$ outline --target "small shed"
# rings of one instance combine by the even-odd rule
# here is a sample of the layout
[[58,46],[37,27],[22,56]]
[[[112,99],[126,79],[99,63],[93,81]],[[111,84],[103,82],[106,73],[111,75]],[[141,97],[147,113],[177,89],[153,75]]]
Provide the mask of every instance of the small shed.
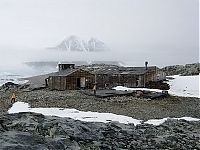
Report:
[[59,71],[50,76],[46,79],[46,83],[49,88],[55,90],[72,90],[79,89],[90,88],[94,82],[94,75],[90,73],[87,71],[81,69],[67,68],[69,69],[61,70]]

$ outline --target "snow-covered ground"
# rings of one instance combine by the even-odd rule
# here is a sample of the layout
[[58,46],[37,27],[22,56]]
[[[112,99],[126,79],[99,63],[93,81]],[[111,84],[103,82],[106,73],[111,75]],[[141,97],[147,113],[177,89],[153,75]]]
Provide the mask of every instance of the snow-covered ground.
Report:
[[199,75],[191,76],[182,76],[177,75],[173,76],[168,76],[173,78],[175,79],[169,80],[168,85],[169,83],[170,87],[169,94],[178,96],[191,97],[196,97],[200,98],[200,93],[199,89],[200,85]]
[[114,121],[118,121],[122,123],[128,124],[129,123],[134,123],[134,125],[140,124],[141,120],[137,120],[130,117],[108,113],[89,112],[85,112],[74,109],[53,108],[30,108],[28,104],[28,103],[21,102],[17,102],[13,104],[13,105],[8,111],[8,113],[28,112],[31,112],[40,113],[47,116],[53,116],[64,117],[68,117],[77,120],[85,121],[90,122],[105,122]]
[[181,119],[189,121],[200,121],[200,119],[196,118],[188,117],[174,118],[171,118],[167,117],[169,118],[157,119],[152,119],[145,122],[143,123],[155,125],[159,125],[163,123],[168,119],[173,119],[180,120]]
[[[74,109],[53,108],[30,108],[28,104],[28,103],[21,102],[17,102],[13,104],[13,105],[8,111],[8,113],[12,113],[27,112],[31,112],[40,113],[47,116],[48,116],[68,117],[77,120],[78,120],[90,122],[103,122],[118,121],[118,122],[127,124],[129,123],[133,123],[134,125],[141,124],[142,120],[138,120],[131,117],[124,116],[122,115],[118,115],[110,113],[106,113],[90,112],[85,112]],[[170,118],[162,118],[164,119],[159,119],[149,120],[144,123],[150,124],[157,125],[161,124]],[[174,119],[184,119],[190,121],[200,121],[200,119],[188,117],[185,117],[181,118],[171,118]]]
[[[170,89],[168,90],[169,94],[177,96],[190,97],[196,97],[200,98],[200,93],[199,89],[200,85],[199,75],[193,76],[182,76],[177,75],[173,76],[168,76],[175,79],[169,79],[168,84],[170,85]],[[149,91],[158,92],[162,92],[162,90],[157,89],[139,88],[129,88],[121,86],[118,86],[112,89],[119,90],[123,90],[121,91],[130,90],[134,91],[138,90]]]
[[133,91],[138,91],[136,90],[147,91],[157,92],[161,92],[164,90],[155,89],[141,88],[129,88],[121,86],[116,86],[118,87],[115,87],[112,89],[124,91],[130,91],[128,90]]
[[[78,120],[92,122],[102,122],[117,121],[121,123],[126,123],[124,124],[132,123],[135,125],[139,124],[143,121],[142,120],[138,120],[130,117],[108,113],[89,112],[85,112],[74,109],[51,108],[30,108],[28,104],[29,103],[17,102],[8,110],[9,113],[28,112],[34,112],[49,116],[68,117]],[[170,76],[174,78],[175,79],[169,80],[170,87],[169,94],[180,96],[200,97],[199,92],[200,81],[199,80],[199,75],[195,76]],[[155,89],[139,88],[128,88],[120,86],[113,88],[116,90],[142,90],[158,92],[162,92],[162,90]],[[150,124],[157,125],[161,124],[170,118],[164,118],[162,119],[154,119],[146,121],[145,123]],[[188,117],[184,117],[180,118],[171,118],[174,119],[184,119],[190,121],[199,121],[200,119]]]

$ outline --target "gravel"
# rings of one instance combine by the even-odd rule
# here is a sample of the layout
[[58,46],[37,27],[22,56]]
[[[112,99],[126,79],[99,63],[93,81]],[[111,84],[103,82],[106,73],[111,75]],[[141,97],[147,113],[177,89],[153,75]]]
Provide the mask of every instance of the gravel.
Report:
[[[128,96],[107,98],[98,98],[93,96],[89,96],[84,94],[80,91],[76,90],[66,91],[51,91],[47,89],[41,89],[39,90],[30,91],[26,91],[20,90],[16,91],[17,97],[17,101],[27,102],[33,107],[50,107],[69,108],[73,108],[77,109],[81,111],[90,111],[97,112],[112,113],[129,116],[138,119],[144,120],[160,118],[171,117],[185,117],[183,116],[191,117],[200,118],[200,98],[182,97],[170,96],[166,98],[162,99],[151,100],[147,99],[140,99],[132,96]],[[8,95],[9,96],[13,92],[9,90],[5,91],[1,90],[0,93],[1,97],[8,97],[1,101],[9,102]],[[5,111],[9,107],[9,103],[5,107],[5,103],[1,103],[0,107],[5,109],[0,111]]]

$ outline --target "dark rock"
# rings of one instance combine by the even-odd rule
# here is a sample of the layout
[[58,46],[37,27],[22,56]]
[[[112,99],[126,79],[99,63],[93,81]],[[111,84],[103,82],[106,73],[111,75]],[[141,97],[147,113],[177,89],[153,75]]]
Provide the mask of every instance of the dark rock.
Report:
[[167,90],[171,89],[170,88],[169,84],[165,83],[162,81],[150,81],[146,86],[147,88],[154,89]]
[[0,118],[0,149],[9,149],[13,150],[18,149],[23,150],[28,149],[33,150],[37,149],[41,150],[46,149],[69,149],[73,150],[84,149],[94,149],[111,150],[134,149],[198,149],[200,144],[200,121],[192,122],[181,120],[168,120],[161,125],[157,126],[143,124],[135,126],[132,124],[122,124],[118,122],[102,123],[88,122],[84,122],[67,118],[52,117],[48,116],[44,116],[40,114],[28,112],[29,113],[6,114]]
[[1,86],[1,89],[3,89],[7,90],[11,88],[17,88],[21,85],[17,84],[16,84],[12,82],[7,82]]

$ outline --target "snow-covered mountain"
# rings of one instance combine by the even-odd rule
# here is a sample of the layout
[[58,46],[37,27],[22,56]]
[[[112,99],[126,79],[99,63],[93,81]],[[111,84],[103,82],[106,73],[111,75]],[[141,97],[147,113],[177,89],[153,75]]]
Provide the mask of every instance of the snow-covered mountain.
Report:
[[108,49],[108,48],[105,44],[105,43],[95,38],[91,38],[90,40],[83,40],[80,38],[76,36],[71,36],[67,38],[62,41],[59,45],[55,47],[57,49],[69,51],[86,51],[90,52],[101,51],[107,51]]

